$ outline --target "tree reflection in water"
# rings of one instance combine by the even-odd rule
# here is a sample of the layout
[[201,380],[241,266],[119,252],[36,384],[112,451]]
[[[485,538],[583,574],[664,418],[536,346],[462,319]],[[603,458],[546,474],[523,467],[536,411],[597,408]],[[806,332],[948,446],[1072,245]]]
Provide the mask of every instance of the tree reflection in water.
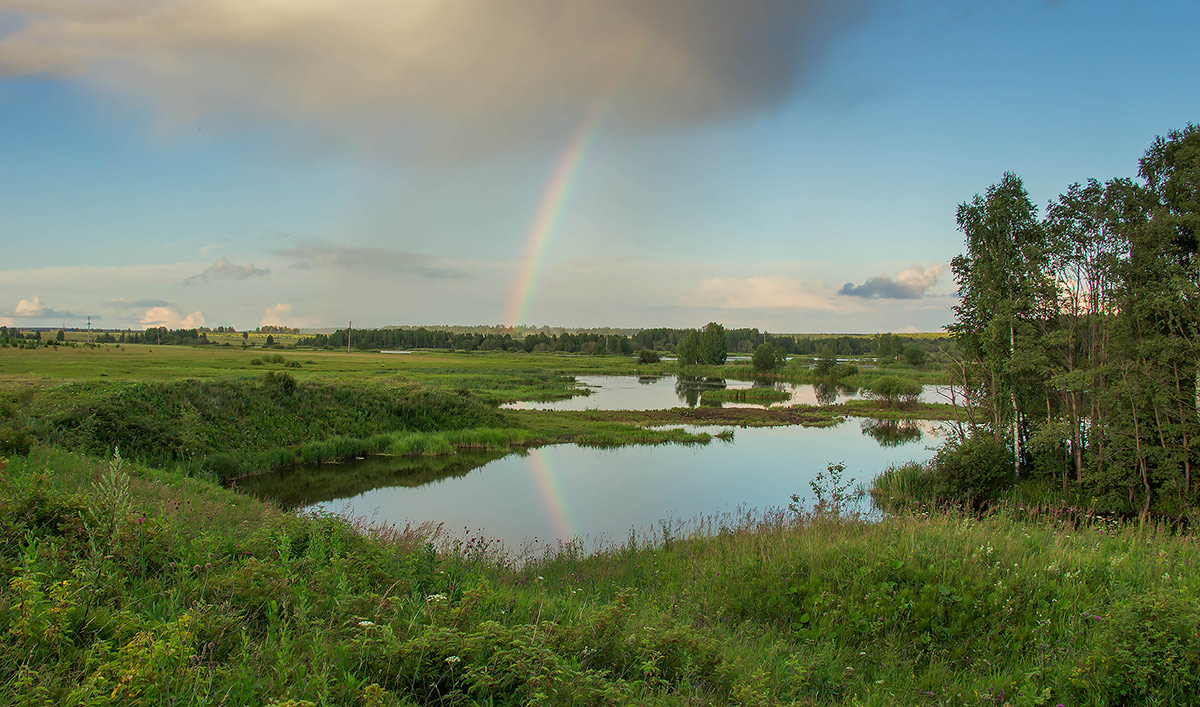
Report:
[[861,431],[876,440],[883,447],[894,447],[917,441],[922,438],[922,431],[916,420],[866,419],[861,422]]
[[675,392],[680,401],[692,408],[697,407],[700,402],[702,391],[726,388],[726,382],[724,378],[689,376],[676,376]]

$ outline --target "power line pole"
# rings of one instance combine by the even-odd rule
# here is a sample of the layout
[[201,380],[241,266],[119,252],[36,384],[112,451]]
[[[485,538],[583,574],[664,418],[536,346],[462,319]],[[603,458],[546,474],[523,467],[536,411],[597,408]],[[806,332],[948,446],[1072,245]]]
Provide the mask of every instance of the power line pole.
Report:
[[351,351],[351,346],[350,342],[352,329],[352,320],[348,322],[347,341],[347,353],[349,354]]
[[89,346],[91,342],[91,318],[89,314],[87,323],[88,331],[88,337],[87,339]]

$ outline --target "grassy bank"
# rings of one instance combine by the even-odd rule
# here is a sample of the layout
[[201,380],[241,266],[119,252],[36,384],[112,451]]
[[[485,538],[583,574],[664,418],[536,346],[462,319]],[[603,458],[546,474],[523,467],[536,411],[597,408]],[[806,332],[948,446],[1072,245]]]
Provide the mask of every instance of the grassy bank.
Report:
[[485,427],[499,422],[499,412],[468,395],[415,385],[395,386],[296,380],[287,374],[274,372],[252,379],[190,380],[146,383],[94,382],[22,391],[10,409],[36,439],[71,450],[104,457],[117,447],[130,459],[161,466],[180,465],[194,472],[228,477],[254,470],[386,451],[398,431],[426,432]]
[[514,570],[490,543],[470,538],[436,551],[417,528],[361,535],[340,520],[291,516],[211,484],[129,464],[96,461],[56,451],[38,451],[0,471],[0,567],[11,580],[0,586],[0,703],[13,704],[449,705],[464,704],[892,705],[897,704],[1195,704],[1200,663],[1200,552],[1194,539],[1151,526],[1027,524],[1010,518],[906,515],[871,523],[780,514],[764,519],[712,519],[712,537],[670,537],[651,547],[630,546],[587,558],[569,546]]

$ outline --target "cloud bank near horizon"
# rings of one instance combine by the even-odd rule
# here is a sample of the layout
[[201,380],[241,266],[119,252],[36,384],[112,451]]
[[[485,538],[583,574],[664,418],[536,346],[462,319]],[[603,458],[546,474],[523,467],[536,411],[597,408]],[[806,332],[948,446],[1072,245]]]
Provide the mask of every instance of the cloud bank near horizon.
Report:
[[870,299],[919,299],[925,297],[930,289],[934,286],[945,269],[941,264],[936,263],[927,267],[915,265],[898,272],[894,279],[886,273],[869,279],[860,285],[855,285],[848,281],[839,291],[839,295]]

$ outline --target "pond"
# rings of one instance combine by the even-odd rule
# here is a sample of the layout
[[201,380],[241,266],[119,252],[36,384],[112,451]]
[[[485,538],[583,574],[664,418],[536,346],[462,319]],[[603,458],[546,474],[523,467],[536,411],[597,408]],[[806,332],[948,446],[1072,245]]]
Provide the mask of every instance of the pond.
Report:
[[[763,384],[740,380],[686,376],[620,376],[578,375],[576,379],[578,384],[590,390],[591,394],[550,402],[516,402],[503,406],[514,409],[563,410],[653,410],[684,406],[696,407],[702,403],[704,391],[718,389],[745,389],[755,387],[774,387],[789,394],[789,398],[773,404],[772,406],[805,405],[828,405],[866,397],[862,389],[809,384],[775,383]],[[925,385],[920,396],[921,402],[949,402],[940,395],[941,386]],[[728,407],[764,407],[758,404],[735,402],[714,403],[710,401],[703,404]]]
[[[787,506],[793,494],[812,498],[809,482],[831,462],[845,462],[846,475],[865,485],[890,464],[931,458],[935,443],[925,436],[937,426],[932,423],[906,423],[918,436],[895,435],[880,445],[862,439],[872,421],[852,419],[832,428],[779,427],[737,429],[732,442],[714,441],[707,445],[634,446],[606,450],[559,444],[503,456],[477,457],[464,455],[430,459],[376,459],[251,478],[240,485],[255,494],[276,499],[287,507],[334,513],[354,519],[393,524],[443,523],[450,535],[474,534],[500,540],[508,550],[580,538],[587,549],[626,541],[632,528],[642,535],[666,522],[674,525],[720,514]],[[715,433],[723,428],[694,428]]]

